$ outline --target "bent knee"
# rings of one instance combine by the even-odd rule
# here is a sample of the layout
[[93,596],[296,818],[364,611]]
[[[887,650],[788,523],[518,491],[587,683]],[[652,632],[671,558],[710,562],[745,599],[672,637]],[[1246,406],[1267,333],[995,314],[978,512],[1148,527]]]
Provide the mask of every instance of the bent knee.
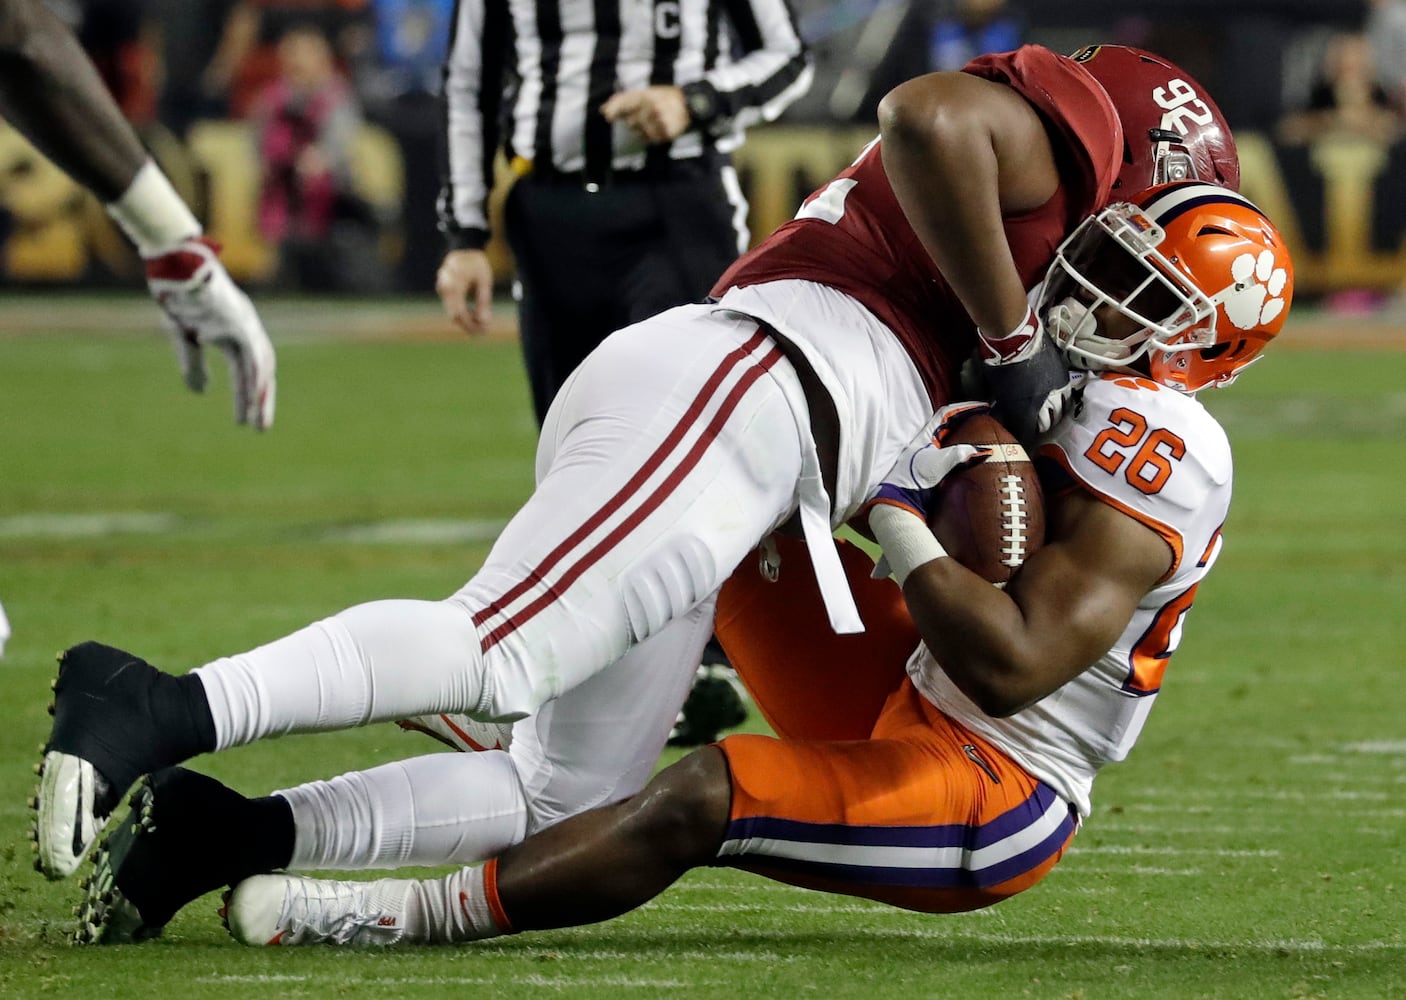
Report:
[[714,857],[722,843],[730,816],[731,798],[731,781],[725,757],[717,747],[706,747],[690,754],[655,777],[640,794],[626,804],[630,811],[629,823],[639,826],[639,832],[683,861],[693,864],[704,863]]

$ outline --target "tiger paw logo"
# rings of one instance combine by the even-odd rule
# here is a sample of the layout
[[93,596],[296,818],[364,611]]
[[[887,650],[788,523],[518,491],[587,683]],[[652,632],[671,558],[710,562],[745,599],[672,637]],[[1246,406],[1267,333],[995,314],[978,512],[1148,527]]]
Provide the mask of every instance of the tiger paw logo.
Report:
[[1282,296],[1288,281],[1288,274],[1285,268],[1275,266],[1274,254],[1267,249],[1255,254],[1247,252],[1240,255],[1232,262],[1231,271],[1234,283],[1224,294],[1223,307],[1226,315],[1234,326],[1240,329],[1249,329],[1268,324],[1284,310],[1286,302]]

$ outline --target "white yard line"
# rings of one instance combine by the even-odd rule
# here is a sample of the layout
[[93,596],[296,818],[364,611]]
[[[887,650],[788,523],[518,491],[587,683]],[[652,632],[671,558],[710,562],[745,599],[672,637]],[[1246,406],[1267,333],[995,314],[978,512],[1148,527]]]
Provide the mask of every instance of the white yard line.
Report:
[[120,534],[162,534],[178,529],[182,523],[179,517],[168,513],[154,512],[99,512],[84,513],[32,513],[16,514],[0,517],[0,538],[18,539],[29,538],[77,539],[102,537]]
[[[353,981],[363,985],[440,987],[447,986],[495,986],[514,985],[566,991],[573,991],[592,986],[628,989],[668,989],[681,990],[721,985],[718,981],[648,978],[623,975],[555,976],[531,974],[510,976],[395,976],[353,977]],[[197,978],[195,982],[219,984],[262,984],[326,982],[326,973],[304,975],[282,974],[215,974]],[[568,953],[564,957],[568,959],[577,957]]]
[[1271,858],[1282,856],[1280,851],[1271,849],[1188,848],[1115,845],[1079,846],[1077,842],[1069,850],[1069,855],[1100,855],[1185,856],[1190,855],[1235,858]]

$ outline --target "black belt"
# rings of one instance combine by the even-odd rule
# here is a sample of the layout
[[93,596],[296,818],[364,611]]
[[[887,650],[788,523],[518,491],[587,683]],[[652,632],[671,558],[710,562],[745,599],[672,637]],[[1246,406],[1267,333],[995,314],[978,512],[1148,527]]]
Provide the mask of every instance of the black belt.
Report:
[[[650,158],[642,168],[630,170],[617,168],[612,170],[605,184],[624,185],[668,179],[699,178],[716,173],[728,160],[721,153],[706,153],[702,155],[684,159]],[[575,186],[585,189],[592,183],[602,186],[600,182],[588,177],[585,171],[562,171],[550,165],[516,159],[513,164],[514,171],[520,178],[537,183],[558,186]]]

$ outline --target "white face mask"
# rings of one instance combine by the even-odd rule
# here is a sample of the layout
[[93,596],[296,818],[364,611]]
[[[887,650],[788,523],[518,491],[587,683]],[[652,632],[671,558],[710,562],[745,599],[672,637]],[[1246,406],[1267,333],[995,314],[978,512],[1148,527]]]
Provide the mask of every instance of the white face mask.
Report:
[[1100,335],[1097,318],[1093,310],[1072,296],[1050,307],[1046,317],[1046,329],[1055,342],[1066,348],[1070,364],[1079,369],[1096,371],[1122,368],[1145,352],[1146,340],[1111,339]]
[[[1185,350],[1204,345],[1201,334],[1187,334],[1194,324],[1214,315],[1216,305],[1198,288],[1185,281],[1159,251],[1166,234],[1133,205],[1118,202],[1082,222],[1061,244],[1041,286],[1046,328],[1053,340],[1065,350],[1071,366],[1091,371],[1123,370],[1150,350]],[[1115,339],[1102,334],[1096,313],[1102,307],[1134,320],[1136,332]],[[1213,326],[1203,330],[1207,343],[1214,342]]]

